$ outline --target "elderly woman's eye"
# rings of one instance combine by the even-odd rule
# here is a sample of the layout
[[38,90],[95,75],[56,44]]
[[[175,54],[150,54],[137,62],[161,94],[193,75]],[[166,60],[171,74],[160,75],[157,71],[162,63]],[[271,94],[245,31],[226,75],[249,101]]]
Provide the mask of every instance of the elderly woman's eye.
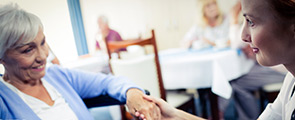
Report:
[[24,53],[28,53],[32,51],[33,49],[34,48],[30,47],[21,52]]
[[45,38],[44,38],[41,43],[41,45],[44,45],[46,43]]

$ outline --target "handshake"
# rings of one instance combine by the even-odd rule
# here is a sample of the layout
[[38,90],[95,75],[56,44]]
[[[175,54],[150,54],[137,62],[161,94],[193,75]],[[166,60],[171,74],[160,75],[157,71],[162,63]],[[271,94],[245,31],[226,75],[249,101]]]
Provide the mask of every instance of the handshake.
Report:
[[[154,97],[143,94],[142,97],[143,101],[148,102],[144,105],[147,106],[146,109],[143,107],[136,107],[131,105],[129,100],[127,98],[127,105],[130,112],[132,114],[138,119],[141,120],[204,120],[204,119],[193,115],[177,109],[170,105],[165,101],[159,98]],[[140,108],[138,109],[133,109],[135,108]]]

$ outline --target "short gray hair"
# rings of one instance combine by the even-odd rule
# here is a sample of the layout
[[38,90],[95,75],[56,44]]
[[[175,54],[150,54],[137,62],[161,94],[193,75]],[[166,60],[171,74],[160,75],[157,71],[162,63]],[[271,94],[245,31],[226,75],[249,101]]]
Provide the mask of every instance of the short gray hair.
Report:
[[2,58],[5,57],[5,54],[8,49],[12,49],[21,46],[30,42],[34,40],[38,33],[39,29],[43,30],[43,26],[40,19],[35,15],[27,12],[25,10],[18,8],[20,7],[16,4],[6,4],[8,5],[4,5],[0,6],[0,59],[4,59]]
[[102,15],[98,17],[98,20],[101,20],[104,24],[108,24],[108,20],[106,16],[104,15]]

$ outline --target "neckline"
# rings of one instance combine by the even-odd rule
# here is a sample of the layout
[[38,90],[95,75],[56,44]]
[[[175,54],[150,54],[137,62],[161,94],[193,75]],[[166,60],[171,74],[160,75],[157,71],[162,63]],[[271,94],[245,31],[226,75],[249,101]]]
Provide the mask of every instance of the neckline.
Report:
[[47,81],[42,78],[41,77],[41,81],[44,87],[48,93],[50,97],[51,100],[54,101],[54,104],[50,106],[51,105],[49,105],[43,101],[36,98],[21,91],[17,88],[11,84],[7,82],[3,79],[3,76],[0,76],[0,81],[7,87],[12,91],[16,93],[27,105],[28,103],[27,99],[28,97],[37,101],[39,101],[47,105],[47,106],[52,107],[56,104],[56,100],[61,96],[56,90],[55,88],[50,85]]

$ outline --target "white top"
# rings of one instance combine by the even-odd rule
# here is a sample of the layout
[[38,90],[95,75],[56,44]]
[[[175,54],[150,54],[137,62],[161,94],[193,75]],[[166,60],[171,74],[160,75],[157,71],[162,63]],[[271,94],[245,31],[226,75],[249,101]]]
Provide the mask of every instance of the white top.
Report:
[[210,45],[206,43],[201,39],[205,38],[215,43],[216,43],[217,47],[219,46],[217,45],[226,45],[226,43],[229,39],[229,22],[228,17],[225,17],[222,23],[222,24],[219,25],[215,27],[201,27],[197,25],[194,25],[186,34],[182,42],[184,43],[188,43],[189,41],[193,41],[192,46],[193,49],[199,49],[210,46]]
[[9,88],[21,97],[24,102],[35,112],[40,119],[45,120],[59,120],[57,119],[64,120],[78,120],[77,116],[75,114],[58,91],[47,82],[44,80],[43,79],[41,80],[45,88],[48,92],[52,100],[55,101],[53,106],[50,106],[44,102],[36,98],[26,94],[22,92],[12,85],[3,80],[2,76],[1,78],[0,76],[0,81],[2,82]]
[[283,85],[278,96],[274,102],[267,105],[267,106],[263,113],[260,115],[259,119],[262,120],[290,120],[292,113],[295,108],[295,96],[294,94],[291,98],[290,96],[294,86],[295,80],[294,76],[290,73],[288,73],[285,78]]

